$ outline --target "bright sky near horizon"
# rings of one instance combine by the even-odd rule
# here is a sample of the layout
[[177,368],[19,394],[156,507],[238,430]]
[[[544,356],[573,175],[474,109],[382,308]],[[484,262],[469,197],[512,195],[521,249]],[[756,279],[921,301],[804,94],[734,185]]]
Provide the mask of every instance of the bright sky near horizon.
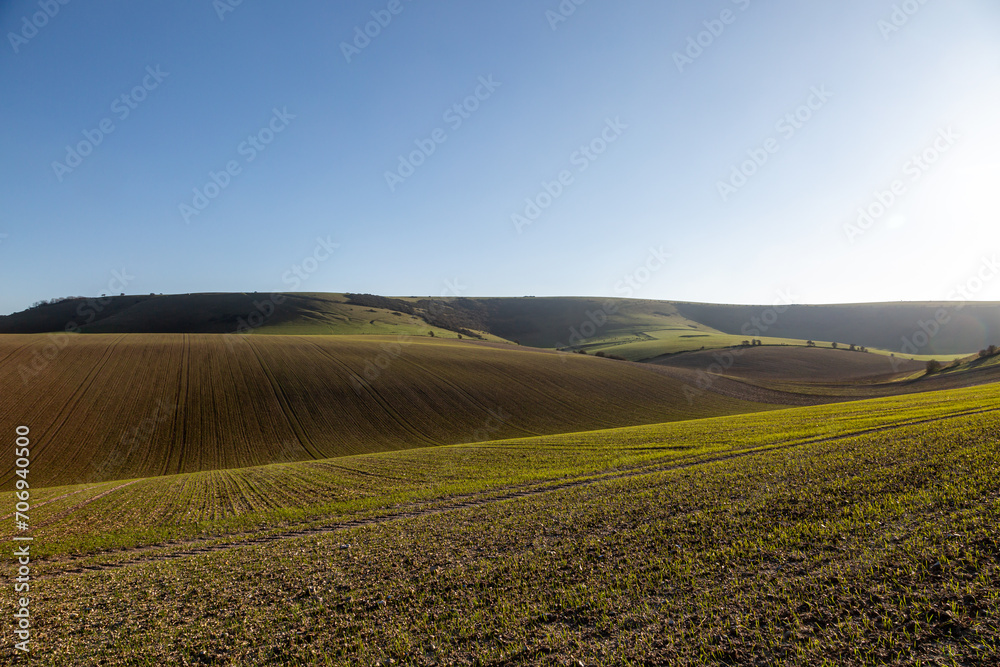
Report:
[[704,1],[603,0],[369,0],[347,3],[216,0],[158,3],[15,0],[0,3],[0,147],[0,314],[21,310],[38,300],[75,294],[234,291],[349,291],[396,295],[601,295],[728,303],[813,303],[961,299],[1000,300],[1000,268],[995,262],[1000,205],[1000,6],[995,0]]

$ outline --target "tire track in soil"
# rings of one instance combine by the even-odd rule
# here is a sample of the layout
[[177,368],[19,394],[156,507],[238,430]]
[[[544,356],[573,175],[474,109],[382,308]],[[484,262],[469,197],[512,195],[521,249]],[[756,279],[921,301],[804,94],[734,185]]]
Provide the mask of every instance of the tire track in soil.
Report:
[[308,341],[325,356],[346,372],[358,384],[353,386],[361,386],[367,393],[382,409],[390,420],[395,422],[406,432],[414,436],[418,442],[422,442],[429,446],[438,446],[442,444],[435,441],[420,431],[400,414],[389,399],[387,399],[364,378],[354,371],[348,364],[324,347],[312,340]]
[[246,342],[256,357],[261,369],[269,383],[276,400],[281,408],[292,432],[307,455],[314,460],[325,458],[321,453],[313,449],[312,444],[298,418],[295,414],[287,395],[274,376],[271,370],[265,362],[263,355],[253,340],[248,338]]
[[37,343],[37,340],[29,340],[29,341],[9,351],[7,354],[0,358],[0,366],[3,366],[7,359],[14,357],[24,349]]
[[[42,443],[33,449],[33,461],[48,450],[51,443],[56,441],[58,435],[63,429],[69,416],[79,403],[88,393],[92,385],[114,355],[115,347],[125,338],[126,334],[121,334],[109,343],[101,357],[86,373],[83,380],[79,384],[77,388],[66,401],[41,437]],[[8,479],[0,480],[0,484],[7,483]],[[12,469],[10,480],[14,477]]]
[[[640,465],[634,469],[606,472],[553,484],[549,482],[533,483],[503,487],[442,499],[445,504],[437,504],[434,500],[404,505],[408,509],[373,517],[352,519],[331,525],[291,530],[270,535],[243,538],[214,544],[206,544],[216,538],[186,541],[179,544],[203,545],[175,552],[156,554],[148,558],[138,558],[84,566],[35,577],[39,580],[97,571],[115,570],[135,565],[173,560],[215,552],[265,544],[303,537],[335,533],[358,528],[472,508],[554,492],[716,463],[790,449],[957,418],[1000,411],[1000,407],[964,411],[946,415],[906,421],[839,434],[776,444],[683,462],[676,461],[663,465]],[[141,554],[176,546],[162,543],[123,550],[128,553]],[[76,509],[113,491],[141,480],[135,480],[98,496],[72,509]],[[72,560],[62,560],[57,564],[71,564]]]
[[[100,485],[95,485],[76,490],[42,502],[31,505],[31,510],[33,510],[48,504],[79,493],[90,490]],[[9,518],[15,516],[14,512],[0,517],[0,520],[4,520]]]
[[114,487],[67,509],[45,520],[44,522],[32,525],[32,528],[41,528],[51,524],[68,516],[79,509],[104,497],[118,490],[145,480],[141,479],[137,479]]
[[[179,370],[177,394],[177,407],[172,424],[173,436],[173,442],[177,444],[178,455],[176,466],[172,467],[179,472],[184,464],[184,452],[186,447],[187,433],[187,422],[188,416],[186,408],[190,403],[191,336],[183,333],[182,344],[181,361]],[[170,474],[174,452],[173,448],[164,459],[163,475]]]

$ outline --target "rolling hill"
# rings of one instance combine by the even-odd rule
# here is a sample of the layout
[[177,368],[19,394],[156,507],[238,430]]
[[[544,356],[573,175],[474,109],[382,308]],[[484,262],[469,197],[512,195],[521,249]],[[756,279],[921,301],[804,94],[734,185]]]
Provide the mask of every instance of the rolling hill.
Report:
[[0,317],[0,333],[43,333],[70,330],[86,333],[224,333],[356,335],[403,333],[517,342],[526,346],[604,351],[637,361],[677,352],[733,346],[748,338],[758,338],[766,344],[802,345],[806,342],[852,344],[920,359],[973,353],[1000,341],[1000,304],[983,302],[901,303],[791,306],[781,307],[705,304],[649,300],[577,297],[456,297],[438,298],[309,293],[279,294],[234,293],[224,294],[155,295],[68,299]]
[[760,321],[762,308],[758,306],[675,303],[680,315],[727,333],[740,333],[750,322],[750,328],[760,328],[765,335],[782,338],[809,339],[861,345],[911,355],[951,355],[972,353],[984,348],[1000,339],[1000,304],[993,302],[927,302],[913,303],[884,303],[825,305],[790,305],[770,323],[755,327],[754,318]]
[[[225,336],[206,334],[98,334],[69,336],[0,335],[0,380],[5,399],[0,407],[0,428],[12,433],[19,423],[29,426],[36,444],[31,473],[36,485],[129,478],[341,456],[351,454],[641,424],[761,410],[776,407],[709,392],[689,401],[684,382],[645,366],[587,356],[499,344],[414,337],[356,336]],[[0,485],[12,482],[12,459],[4,464]]]

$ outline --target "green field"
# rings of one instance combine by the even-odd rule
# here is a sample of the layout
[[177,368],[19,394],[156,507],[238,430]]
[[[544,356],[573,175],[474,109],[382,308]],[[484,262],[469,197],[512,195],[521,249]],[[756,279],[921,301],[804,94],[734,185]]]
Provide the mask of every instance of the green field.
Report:
[[[742,335],[740,322],[759,308],[591,298],[446,299],[330,294],[281,295],[273,310],[254,293],[110,298],[94,320],[71,333],[57,333],[90,302],[70,299],[0,319],[0,430],[31,427],[32,661],[47,665],[584,665],[1000,665],[1000,356],[979,356],[971,347],[993,337],[992,315],[968,309],[930,355],[896,354],[869,341],[890,341],[940,304],[901,304],[873,323],[868,306],[801,307],[764,334]],[[12,459],[0,466],[0,485],[10,490],[20,479]],[[837,348],[815,331],[868,347],[871,354]],[[15,515],[11,506],[0,538],[12,543]],[[0,664],[17,660],[10,644],[0,647]],[[7,586],[0,602],[20,605]],[[235,331],[257,309],[256,325]],[[931,356],[945,367],[928,374]]]
[[362,664],[727,664],[994,664],[999,658],[1000,546],[994,526],[1000,517],[1000,384],[976,388],[640,427],[490,442],[242,469],[37,491],[34,521],[38,563],[39,650],[47,664]]

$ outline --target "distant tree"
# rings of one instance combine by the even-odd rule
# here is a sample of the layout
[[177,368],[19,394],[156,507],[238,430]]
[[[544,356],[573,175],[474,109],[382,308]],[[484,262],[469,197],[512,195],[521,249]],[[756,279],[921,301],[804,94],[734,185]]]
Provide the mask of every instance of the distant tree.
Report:
[[814,341],[810,340],[809,339],[806,343],[806,346],[809,347],[815,347],[816,345]]
[[996,345],[990,345],[987,349],[987,355],[989,356],[993,356],[997,355],[998,351],[998,349]]
[[926,374],[928,375],[936,373],[940,371],[942,367],[940,363],[936,360],[929,360],[926,365]]
[[831,345],[832,349],[837,349],[838,347],[838,343],[834,342],[832,342]]
[[603,351],[599,351],[595,353],[595,356],[604,358],[606,355]]
[[430,330],[428,335],[431,337],[433,337],[435,336],[435,332],[432,330]]
[[462,334],[458,334],[458,339],[460,340],[464,339],[463,338]]
[[741,342],[741,346],[745,347],[750,345],[751,344],[749,340],[744,340]]
[[856,351],[856,347],[855,344],[850,344],[849,346],[849,350],[852,351]]
[[988,356],[988,353],[986,349],[981,349],[978,354],[979,358],[984,358]]

